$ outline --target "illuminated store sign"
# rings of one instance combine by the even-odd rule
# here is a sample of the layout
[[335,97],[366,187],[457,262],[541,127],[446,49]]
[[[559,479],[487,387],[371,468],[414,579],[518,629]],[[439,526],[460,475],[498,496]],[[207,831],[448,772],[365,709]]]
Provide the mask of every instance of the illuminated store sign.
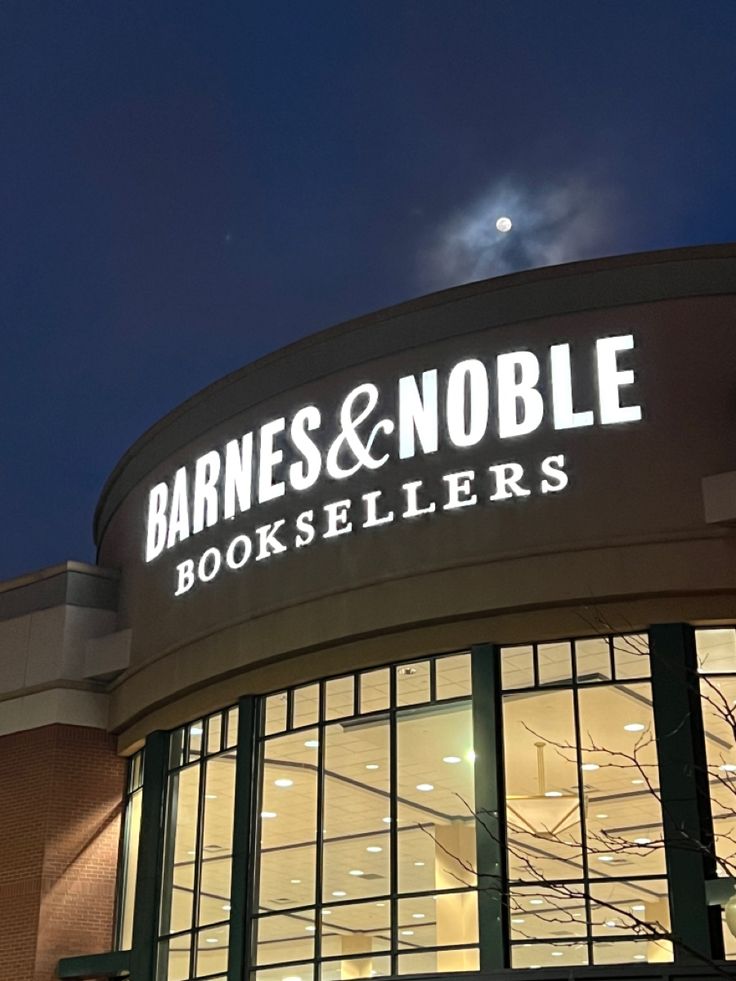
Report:
[[[554,431],[640,421],[641,409],[624,390],[634,383],[634,371],[621,366],[622,353],[635,348],[632,334],[597,339],[594,343],[594,407],[576,408],[570,344],[551,344],[542,359],[528,349],[499,354],[488,363],[474,358],[460,361],[445,372],[435,368],[399,378],[391,394],[368,381],[350,390],[337,407],[337,422],[314,405],[301,406],[290,418],[280,416],[211,450],[151,489],[147,503],[146,562],[204,531],[275,500],[293,498],[322,484],[331,492],[359,473],[378,473],[391,460],[407,461],[446,450],[459,451],[493,440],[503,441],[535,433],[545,419]],[[325,502],[321,507],[304,510],[294,518],[279,518],[234,536],[225,550],[213,546],[177,565],[176,596],[188,592],[196,582],[209,582],[224,569],[236,571],[250,563],[327,539],[440,511],[471,507],[483,500],[490,502],[560,492],[568,485],[564,454],[554,453],[543,458],[534,472],[513,461],[487,463],[481,471],[462,469],[462,455],[458,452],[458,468],[442,476],[442,500],[429,499],[420,478],[400,483],[401,508],[387,507],[382,489]],[[543,370],[549,383],[539,390]]]

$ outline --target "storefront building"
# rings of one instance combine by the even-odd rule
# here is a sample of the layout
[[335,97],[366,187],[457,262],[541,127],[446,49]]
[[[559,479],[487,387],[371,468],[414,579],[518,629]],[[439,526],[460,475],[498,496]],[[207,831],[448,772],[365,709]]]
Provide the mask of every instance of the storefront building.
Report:
[[736,247],[722,246],[644,254],[530,271],[433,294],[319,333],[225,377],[170,413],[126,452],[103,490],[94,521],[99,563],[46,570],[0,586],[0,771],[4,776],[1,979],[131,978],[135,981],[315,981],[436,974],[632,978],[717,977],[736,947]]

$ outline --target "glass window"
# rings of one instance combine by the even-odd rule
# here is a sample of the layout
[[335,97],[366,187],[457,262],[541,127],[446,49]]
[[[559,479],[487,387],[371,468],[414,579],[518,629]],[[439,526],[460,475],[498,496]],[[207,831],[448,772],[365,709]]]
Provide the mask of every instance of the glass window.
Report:
[[141,816],[142,811],[144,751],[142,749],[132,757],[129,764],[127,789],[123,825],[121,863],[119,881],[118,910],[118,949],[127,950],[132,947],[132,938],[136,880],[137,875]]
[[[285,731],[266,725],[260,740],[261,809],[257,846],[254,978],[354,978],[478,968],[478,936],[475,868],[475,816],[470,689],[470,657],[466,652],[326,680],[312,696],[312,713],[323,709],[313,728],[299,728],[300,714],[296,709],[302,688],[281,695],[295,702],[293,726],[284,717]],[[278,694],[267,700],[277,705]]]
[[226,970],[227,962],[235,782],[237,710],[215,713],[171,734],[169,757],[170,764],[166,792],[166,818],[161,896],[157,981],[188,981],[199,978],[212,978]]
[[[736,876],[736,711],[736,628],[712,628],[696,630],[696,643],[708,776],[715,843],[716,872],[719,877]],[[736,940],[724,921],[724,944],[728,958],[736,958]]]
[[[526,968],[672,959],[667,888],[656,745],[654,734],[647,637],[633,635],[501,649],[506,797],[506,821],[512,966]],[[532,658],[536,659],[536,683],[530,684]],[[650,933],[652,940],[642,945],[641,932]],[[510,668],[502,670],[508,656]]]

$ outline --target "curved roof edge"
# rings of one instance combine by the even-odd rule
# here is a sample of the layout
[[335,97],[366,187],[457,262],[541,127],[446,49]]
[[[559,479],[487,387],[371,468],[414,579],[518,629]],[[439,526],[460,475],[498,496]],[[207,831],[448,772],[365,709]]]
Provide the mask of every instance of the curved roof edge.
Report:
[[[668,299],[736,293],[736,243],[730,243],[636,253],[536,268],[446,289],[394,305],[313,333],[240,368],[205,387],[151,426],[123,455],[103,486],[94,516],[93,533],[97,547],[109,521],[130,490],[163,459],[232,416],[267,399],[306,383],[370,360],[471,331],[559,315]],[[448,304],[463,308],[462,325],[452,325],[441,315]],[[478,304],[478,299],[493,295],[493,305]]]

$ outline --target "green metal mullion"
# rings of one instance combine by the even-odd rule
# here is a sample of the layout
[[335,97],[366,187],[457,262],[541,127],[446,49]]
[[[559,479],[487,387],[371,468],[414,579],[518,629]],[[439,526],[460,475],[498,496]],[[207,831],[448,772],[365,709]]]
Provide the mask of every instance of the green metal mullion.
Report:
[[241,698],[238,704],[238,740],[237,745],[231,877],[229,945],[227,975],[228,981],[242,981],[253,958],[250,949],[250,939],[252,935],[251,912],[251,899],[254,880],[252,873],[253,835],[257,796],[255,784],[256,763],[255,758],[256,745],[257,699],[252,696]]
[[472,646],[471,653],[473,744],[475,756],[476,861],[478,876],[478,905],[480,952],[480,970],[485,973],[506,968],[509,962],[508,943],[509,928],[508,918],[505,824],[503,812],[505,796],[504,781],[503,730],[499,649],[492,644]]
[[676,962],[682,963],[723,958],[723,950],[719,908],[707,905],[706,880],[715,877],[716,872],[712,846],[712,824],[694,633],[693,628],[686,623],[653,625],[650,629],[652,699],[658,753],[660,788],[663,814],[665,855],[668,872],[673,942]]
[[154,981],[156,968],[156,950],[162,846],[164,803],[166,781],[168,737],[165,732],[155,731],[146,738],[138,864],[136,882],[132,948],[130,956],[130,975],[137,981]]

